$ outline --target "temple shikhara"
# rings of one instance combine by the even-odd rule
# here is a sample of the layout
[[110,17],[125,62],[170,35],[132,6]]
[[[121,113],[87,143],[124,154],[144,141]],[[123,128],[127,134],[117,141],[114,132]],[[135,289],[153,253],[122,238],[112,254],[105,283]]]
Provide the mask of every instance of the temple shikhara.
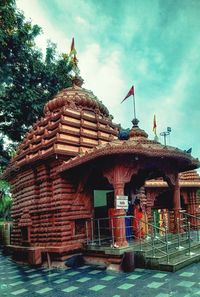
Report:
[[[88,262],[102,260],[107,266],[120,264],[124,253],[142,241],[153,233],[162,235],[165,231],[172,236],[185,234],[181,224],[186,212],[189,217],[190,228],[195,225],[200,203],[197,192],[200,187],[200,178],[196,170],[200,165],[199,160],[191,156],[191,154],[174,147],[162,144],[155,140],[150,140],[146,132],[139,127],[139,122],[135,117],[132,121],[133,125],[127,139],[120,139],[119,134],[119,126],[113,122],[108,110],[92,92],[82,87],[82,80],[79,75],[75,74],[72,80],[72,86],[62,90],[44,106],[44,116],[37,121],[25,136],[17,151],[16,156],[12,159],[3,176],[10,182],[14,202],[12,210],[13,226],[10,248],[14,259],[36,265],[51,262],[65,261],[71,254],[82,253]],[[136,200],[140,202],[141,220],[134,217],[134,204]],[[134,218],[141,227],[139,232],[134,233]],[[198,231],[196,227],[192,229]]]

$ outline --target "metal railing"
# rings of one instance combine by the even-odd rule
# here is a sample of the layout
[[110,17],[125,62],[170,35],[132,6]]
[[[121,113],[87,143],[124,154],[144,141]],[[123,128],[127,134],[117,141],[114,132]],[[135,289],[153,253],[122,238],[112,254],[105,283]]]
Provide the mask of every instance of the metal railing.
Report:
[[[115,216],[111,218],[106,218],[92,219],[86,222],[86,241],[87,245],[99,247],[109,247],[114,248],[119,247],[116,245],[116,241],[115,234],[116,230],[120,231],[121,228],[125,228],[126,239],[129,246],[139,246],[140,251],[142,251],[143,243],[145,247],[149,246],[153,257],[156,257],[156,253],[158,252],[164,256],[166,256],[167,261],[169,264],[169,245],[170,243],[168,239],[168,226],[166,225],[161,228],[157,226],[142,219],[138,219],[133,216]],[[124,227],[115,226],[113,222],[115,219],[119,219],[124,220]],[[137,236],[133,229],[134,229],[132,225],[133,221],[137,222],[139,227],[138,226]]]
[[[116,239],[116,230],[120,231],[120,229],[124,228],[125,240],[127,240],[129,247],[133,247],[136,250],[151,252],[152,257],[161,256],[166,257],[167,263],[169,263],[171,252],[171,243],[174,250],[178,250],[179,251],[184,250],[188,251],[186,255],[193,255],[192,248],[192,242],[196,240],[196,241],[200,242],[200,217],[188,214],[184,211],[180,211],[179,216],[175,222],[176,226],[176,234],[169,233],[169,213],[168,215],[168,219],[163,220],[160,228],[156,224],[154,215],[151,223],[143,219],[138,219],[133,216],[115,216],[111,218],[107,218],[91,219],[86,222],[86,243],[88,246],[103,247],[117,248]],[[122,227],[118,226],[114,222],[115,219],[119,219],[124,220]],[[133,222],[137,222],[138,226],[138,231],[134,232]],[[170,214],[175,217],[174,212]]]
[[200,233],[199,235],[200,229],[200,217],[186,213],[185,211],[180,211],[180,213],[182,216],[182,218],[180,220],[181,224],[180,225],[181,232],[187,234],[188,242],[188,251],[187,255],[194,255],[195,253],[191,251],[193,241],[194,242],[200,242]]
[[191,238],[194,240],[200,241],[200,216],[197,216],[189,214],[185,212],[182,212],[183,214],[184,219],[186,220],[190,227]]

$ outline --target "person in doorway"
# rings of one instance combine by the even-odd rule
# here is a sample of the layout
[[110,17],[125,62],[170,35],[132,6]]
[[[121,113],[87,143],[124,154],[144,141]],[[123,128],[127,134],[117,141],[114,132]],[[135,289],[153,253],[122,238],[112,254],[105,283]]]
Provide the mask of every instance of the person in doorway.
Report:
[[144,232],[141,221],[143,217],[142,207],[141,209],[140,200],[137,198],[136,198],[134,203],[133,218],[133,234],[135,239],[145,238],[144,237]]

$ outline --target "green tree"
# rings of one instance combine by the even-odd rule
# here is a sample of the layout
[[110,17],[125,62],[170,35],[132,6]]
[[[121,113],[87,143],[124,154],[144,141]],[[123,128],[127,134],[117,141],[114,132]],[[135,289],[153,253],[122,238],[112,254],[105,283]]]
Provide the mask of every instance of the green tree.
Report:
[[12,199],[11,197],[9,183],[8,183],[5,181],[0,180],[0,220],[7,221],[11,220],[11,213]]
[[45,103],[60,90],[71,85],[70,71],[73,69],[68,55],[56,56],[56,45],[50,42],[48,43],[46,51],[46,57],[44,60],[41,51],[35,46],[35,39],[41,32],[41,28],[37,25],[32,25],[31,21],[26,21],[24,15],[16,7],[15,0],[1,0],[0,3],[0,133],[1,138],[0,147],[0,156],[5,155],[5,136],[15,144],[20,141],[25,133],[30,127],[42,114],[43,108]]
[[5,150],[4,149],[3,144],[3,140],[4,139],[0,138],[0,175],[1,173],[1,168],[2,168],[7,165],[10,158],[10,157],[7,151]]

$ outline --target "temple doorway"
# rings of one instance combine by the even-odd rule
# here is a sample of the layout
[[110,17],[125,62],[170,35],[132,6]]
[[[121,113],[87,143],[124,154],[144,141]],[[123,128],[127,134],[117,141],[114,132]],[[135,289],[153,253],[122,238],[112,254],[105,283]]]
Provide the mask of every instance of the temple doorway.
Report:
[[157,235],[163,235],[164,233],[164,228],[167,227],[168,227],[169,230],[170,218],[170,211],[173,210],[173,193],[171,189],[164,189],[155,197],[154,204],[154,205],[152,209],[151,216],[152,220],[152,224],[161,229],[159,230],[157,229],[156,231]]
[[164,190],[156,196],[154,202],[154,207],[152,208],[157,209],[163,209],[172,210],[173,208],[173,194],[172,190],[168,189],[166,190]]
[[110,190],[94,190],[94,196],[93,194],[94,200],[93,204],[94,206],[94,223],[93,225],[94,235],[103,242],[106,243],[107,241],[110,242],[111,232],[110,228],[109,215],[109,209],[114,207],[114,191]]
[[108,190],[94,190],[94,195],[93,193],[94,199],[94,204],[93,202],[94,208],[94,217],[95,219],[102,218],[107,218],[108,216],[108,209],[114,207],[114,191]]

